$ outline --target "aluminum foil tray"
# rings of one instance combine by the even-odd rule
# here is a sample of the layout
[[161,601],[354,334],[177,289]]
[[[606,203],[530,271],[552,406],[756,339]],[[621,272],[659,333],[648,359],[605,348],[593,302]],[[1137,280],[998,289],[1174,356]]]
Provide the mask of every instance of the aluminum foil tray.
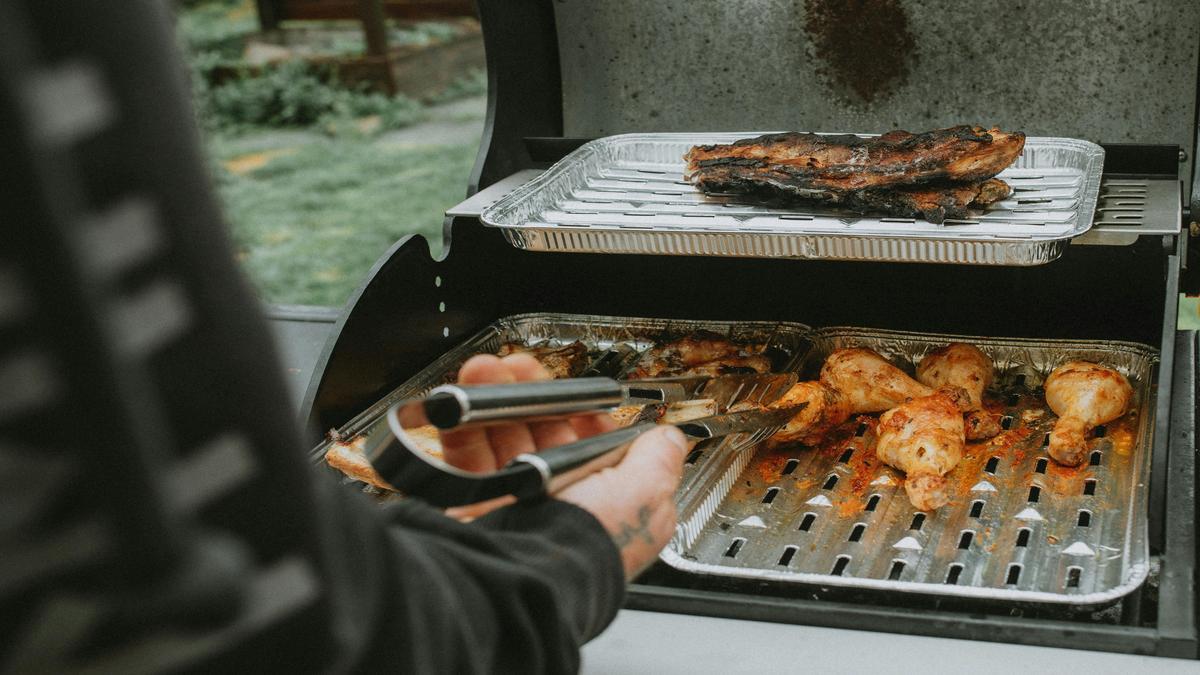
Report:
[[396,402],[421,395],[433,387],[451,381],[465,360],[476,354],[496,352],[503,344],[513,342],[533,346],[538,345],[561,346],[580,341],[586,345],[592,360],[617,356],[605,369],[605,374],[620,377],[635,364],[639,355],[656,344],[687,335],[698,330],[707,330],[721,334],[738,343],[760,344],[776,358],[773,364],[775,372],[796,372],[811,347],[809,326],[788,322],[726,321],[682,320],[543,313],[529,313],[501,318],[451,350],[338,429],[331,431],[325,441],[313,449],[312,458],[321,459],[333,443],[348,441],[383,421],[383,414]]
[[535,251],[693,255],[891,261],[1023,266],[1042,264],[1057,259],[1070,239],[1089,231],[1097,201],[1104,154],[1100,147],[1084,140],[1028,137],[1023,155],[999,176],[1014,187],[1014,195],[967,220],[948,220],[940,225],[910,218],[868,217],[827,207],[768,208],[738,201],[738,197],[708,197],[683,180],[684,155],[694,144],[727,143],[763,132],[694,134],[662,133],[611,136],[586,143],[538,177],[483,210],[480,220],[501,230],[514,247]]
[[[693,574],[798,584],[984,598],[1006,601],[1093,606],[1109,603],[1136,589],[1148,575],[1147,488],[1153,422],[1156,351],[1143,345],[1115,342],[1043,341],[897,333],[853,328],[818,329],[801,371],[813,377],[830,351],[847,345],[873,348],[910,373],[924,353],[954,340],[976,344],[994,359],[998,379],[989,395],[989,407],[1002,414],[1006,431],[992,441],[969,445],[966,458],[950,475],[955,495],[949,505],[928,514],[913,509],[902,487],[903,474],[881,464],[874,454],[876,416],[861,416],[821,448],[755,446],[733,453],[713,452],[701,446],[689,458],[689,474],[705,479],[686,482],[679,492],[680,520],[676,535],[661,557],[668,565]],[[1065,469],[1047,458],[1044,448],[1055,418],[1045,406],[1039,387],[1052,369],[1069,358],[1091,359],[1115,367],[1129,378],[1137,395],[1135,411],[1098,431],[1089,464]]]

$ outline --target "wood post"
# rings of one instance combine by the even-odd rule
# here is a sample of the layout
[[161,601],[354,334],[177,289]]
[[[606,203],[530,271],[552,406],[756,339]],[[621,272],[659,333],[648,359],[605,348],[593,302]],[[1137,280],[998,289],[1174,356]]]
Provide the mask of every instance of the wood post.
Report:
[[360,17],[363,27],[367,48],[367,54],[374,61],[381,62],[384,69],[384,82],[386,90],[390,95],[394,95],[397,89],[388,49],[387,31],[383,0],[358,0]]

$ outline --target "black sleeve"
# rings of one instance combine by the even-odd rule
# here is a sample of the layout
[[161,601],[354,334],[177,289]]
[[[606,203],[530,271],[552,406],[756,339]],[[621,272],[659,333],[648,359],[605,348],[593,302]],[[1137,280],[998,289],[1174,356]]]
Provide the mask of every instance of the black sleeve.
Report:
[[407,672],[495,673],[500,672],[545,673],[575,672],[579,665],[579,647],[606,627],[618,609],[625,589],[621,561],[613,542],[594,517],[577,507],[554,499],[506,507],[470,524],[460,524],[419,503],[409,502],[388,507],[384,524],[376,524],[376,536],[383,537],[383,567],[377,592],[382,595],[378,625],[372,643],[366,646],[360,666],[389,664]]
[[612,620],[624,587],[617,551],[594,517],[555,500],[511,507],[464,525],[413,502],[381,507],[310,468],[265,324],[238,271],[207,179],[165,4],[156,0],[23,0],[0,3],[0,150],[8,171],[0,185],[0,216],[7,225],[0,253],[0,602],[0,672],[345,672],[349,671],[558,672],[576,669],[579,645]]

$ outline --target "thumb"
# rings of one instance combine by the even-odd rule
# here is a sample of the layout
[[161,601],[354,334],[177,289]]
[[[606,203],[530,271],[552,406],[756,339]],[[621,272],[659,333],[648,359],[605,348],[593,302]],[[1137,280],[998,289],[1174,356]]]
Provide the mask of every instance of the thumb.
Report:
[[673,425],[664,425],[643,434],[633,442],[617,469],[649,484],[667,484],[674,486],[681,476],[684,459],[689,449],[686,436]]

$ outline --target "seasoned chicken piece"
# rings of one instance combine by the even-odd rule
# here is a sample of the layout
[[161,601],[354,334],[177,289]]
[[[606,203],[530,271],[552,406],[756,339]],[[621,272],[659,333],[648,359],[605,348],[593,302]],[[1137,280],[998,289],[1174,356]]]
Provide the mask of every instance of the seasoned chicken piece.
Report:
[[807,402],[807,407],[794,417],[771,437],[775,443],[797,441],[805,445],[816,445],[828,432],[848,419],[851,413],[848,401],[837,391],[819,382],[812,381],[796,383],[782,397],[768,405],[770,409],[785,408]]
[[970,405],[969,395],[960,387],[946,386],[930,395],[914,399],[884,413],[880,419],[876,449],[878,457],[885,463],[906,473],[905,489],[913,506],[921,510],[933,510],[947,503],[949,499],[945,475],[961,461],[965,444],[963,413]]
[[703,331],[698,331],[691,335],[653,347],[645,352],[639,360],[631,377],[639,379],[644,378],[691,375],[706,375],[713,376],[740,372],[751,373],[765,373],[770,371],[772,366],[770,359],[759,352],[758,346],[738,345],[714,333]]
[[[349,478],[363,482],[386,491],[396,490],[378,474],[363,452],[365,437],[360,435],[347,442],[336,442],[326,451],[325,460],[330,466],[340,471]],[[432,457],[440,459],[442,455],[442,447],[437,428],[431,424],[405,430],[410,438],[419,449]]]
[[974,345],[962,343],[952,343],[926,355],[917,367],[917,380],[934,389],[949,385],[963,388],[970,398],[970,409],[964,421],[966,426],[966,439],[979,440],[997,435],[1001,429],[998,416],[983,409],[983,392],[994,381],[994,367],[990,358]]
[[828,356],[820,374],[821,383],[838,391],[847,399],[851,414],[878,412],[890,409],[911,399],[931,394],[933,389],[916,381],[872,350],[861,348],[845,348],[837,350]]
[[502,357],[516,353],[527,353],[533,356],[549,371],[552,377],[556,379],[573,377],[587,366],[587,347],[582,343],[577,341],[561,347],[554,347],[546,345],[529,346],[518,343],[507,343],[501,346],[496,355]]
[[1062,465],[1075,466],[1080,465],[1088,451],[1086,435],[1092,428],[1118,418],[1130,410],[1133,402],[1133,390],[1126,378],[1116,370],[1094,363],[1083,361],[1071,361],[1055,369],[1046,380],[1044,386],[1047,404],[1059,417],[1051,434],[1048,451],[1052,459]]
[[654,407],[655,420],[663,424],[674,424],[718,414],[718,407],[716,401],[712,399],[695,399],[651,406],[631,405],[618,407],[609,413],[610,417],[620,426],[627,426],[634,422],[649,407]]

